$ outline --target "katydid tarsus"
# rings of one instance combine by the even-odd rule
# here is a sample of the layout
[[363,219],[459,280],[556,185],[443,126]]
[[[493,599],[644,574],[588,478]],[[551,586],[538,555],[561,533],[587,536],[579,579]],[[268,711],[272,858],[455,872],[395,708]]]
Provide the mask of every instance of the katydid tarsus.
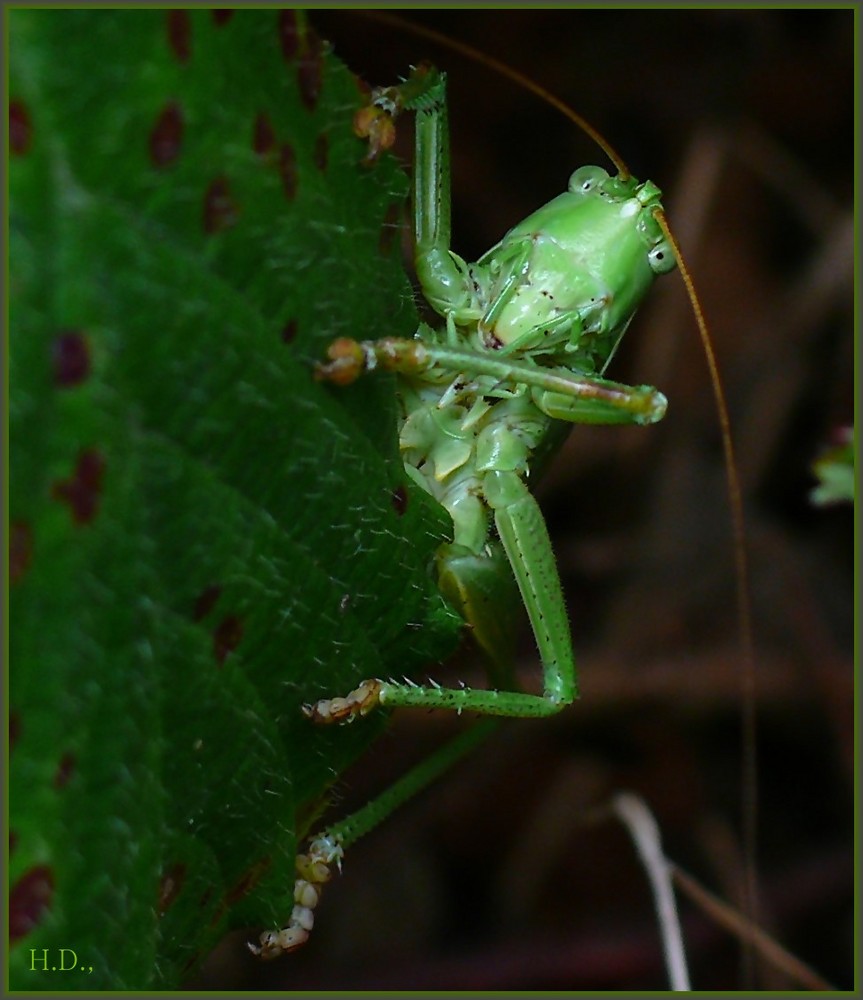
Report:
[[[605,374],[630,321],[656,278],[680,264],[679,252],[665,222],[659,189],[650,181],[637,182],[613,154],[617,175],[595,166],[581,167],[571,175],[567,191],[514,227],[475,263],[468,263],[450,249],[449,159],[445,76],[423,65],[399,85],[375,90],[354,121],[356,133],[370,143],[366,160],[373,161],[391,142],[399,113],[415,111],[414,226],[417,277],[423,296],[440,318],[434,325],[422,322],[413,339],[338,339],[315,370],[317,379],[339,387],[380,369],[396,373],[401,416],[398,436],[407,473],[450,513],[454,538],[439,551],[436,569],[442,592],[459,611],[492,661],[506,661],[506,651],[497,648],[491,580],[509,567],[531,623],[543,670],[540,694],[500,689],[450,688],[370,678],[353,690],[303,707],[308,719],[318,724],[351,722],[380,706],[446,708],[489,716],[542,717],[561,711],[577,697],[576,669],[568,619],[551,543],[538,505],[528,486],[533,459],[560,439],[560,429],[573,424],[653,424],[665,415],[666,399],[658,389],[612,382]],[[481,739],[493,721],[473,727],[359,813],[313,837],[306,852],[298,856],[293,914],[281,930],[263,933],[253,953],[270,959],[300,947],[309,937],[322,886],[340,866],[344,849]],[[727,418],[719,389],[721,422],[729,452]],[[739,574],[746,576],[738,521]],[[739,510],[736,480],[731,472],[732,506]],[[708,359],[718,387],[718,377],[708,344]],[[707,336],[696,304],[701,335]]]

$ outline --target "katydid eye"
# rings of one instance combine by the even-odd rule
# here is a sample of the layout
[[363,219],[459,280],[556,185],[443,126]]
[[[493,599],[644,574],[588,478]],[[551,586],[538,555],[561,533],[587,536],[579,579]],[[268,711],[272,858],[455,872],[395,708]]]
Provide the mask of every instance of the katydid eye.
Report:
[[575,171],[571,176],[569,180],[568,187],[571,192],[576,193],[588,194],[602,184],[609,176],[608,172],[602,168],[597,166],[584,166]]
[[651,249],[648,254],[648,261],[652,271],[656,274],[663,274],[673,270],[676,265],[676,260],[670,245],[667,241],[662,240]]

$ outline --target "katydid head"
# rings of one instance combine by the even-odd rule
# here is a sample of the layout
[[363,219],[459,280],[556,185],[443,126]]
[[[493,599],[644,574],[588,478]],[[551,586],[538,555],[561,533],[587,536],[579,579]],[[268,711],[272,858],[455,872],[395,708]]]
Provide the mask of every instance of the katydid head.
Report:
[[652,183],[621,174],[613,176],[598,166],[584,166],[572,173],[567,190],[511,230],[479,263],[490,270],[499,287],[518,282],[488,328],[487,345],[508,352],[550,356],[558,363],[577,366],[580,358],[593,370],[603,370],[620,338],[657,275],[671,271],[677,262],[673,250],[654,214],[661,209],[661,191]]
[[[614,214],[619,214],[621,220],[628,219],[634,221],[634,226],[623,223],[621,236],[632,245],[631,251],[635,258],[640,258],[646,252],[646,261],[651,271],[656,275],[667,273],[677,265],[673,249],[657,221],[655,214],[656,209],[661,209],[661,191],[652,181],[647,181],[640,183],[628,174],[612,176],[603,168],[596,166],[585,166],[576,170],[569,179],[568,191],[585,199],[601,199],[601,203],[593,203],[596,208],[602,203],[617,205],[617,209],[606,209],[606,225]],[[597,224],[602,224],[602,219],[597,217]]]
[[[672,246],[656,219],[656,210],[662,210],[660,189],[651,181],[640,182],[627,173],[612,175],[599,166],[585,166],[576,170],[569,179],[568,192],[575,197],[569,201],[571,216],[568,225],[573,229],[580,227],[585,229],[581,239],[602,257],[618,254],[620,258],[620,273],[630,267],[636,272],[645,272],[645,264],[653,276],[667,273],[675,268],[677,262]],[[627,281],[622,274],[609,283],[618,292]]]

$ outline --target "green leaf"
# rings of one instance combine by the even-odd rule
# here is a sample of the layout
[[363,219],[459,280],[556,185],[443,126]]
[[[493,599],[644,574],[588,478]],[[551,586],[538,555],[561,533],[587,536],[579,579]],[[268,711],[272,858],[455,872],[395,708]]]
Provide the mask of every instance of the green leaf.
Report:
[[295,11],[28,10],[10,12],[11,479],[10,512],[11,727],[10,798],[11,985],[18,989],[139,989],[177,986],[228,927],[279,924],[290,911],[295,841],[307,832],[332,782],[380,730],[381,720],[335,729],[315,729],[300,714],[302,702],[347,691],[365,676],[406,675],[450,651],[459,624],[438,594],[428,567],[449,526],[441,509],[408,481],[398,454],[392,383],[384,376],[341,391],[314,382],[311,367],[337,335],[411,335],[417,319],[393,234],[408,182],[390,159],[366,169],[350,121],[362,98],[356,82],[325,50]]

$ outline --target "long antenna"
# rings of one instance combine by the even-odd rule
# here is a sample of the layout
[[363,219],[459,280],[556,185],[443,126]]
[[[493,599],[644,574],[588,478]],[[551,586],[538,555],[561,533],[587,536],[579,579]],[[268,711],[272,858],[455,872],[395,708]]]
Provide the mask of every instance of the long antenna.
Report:
[[756,671],[751,609],[750,581],[742,494],[726,399],[713,345],[692,277],[663,211],[657,208],[653,214],[673,250],[695,319],[710,375],[718,417],[725,461],[726,481],[733,528],[737,593],[737,610],[741,642],[742,736],[743,785],[742,792],[742,834],[744,861],[743,911],[753,922],[757,922],[757,883],[756,874],[758,781],[755,751],[757,726],[756,705]]

